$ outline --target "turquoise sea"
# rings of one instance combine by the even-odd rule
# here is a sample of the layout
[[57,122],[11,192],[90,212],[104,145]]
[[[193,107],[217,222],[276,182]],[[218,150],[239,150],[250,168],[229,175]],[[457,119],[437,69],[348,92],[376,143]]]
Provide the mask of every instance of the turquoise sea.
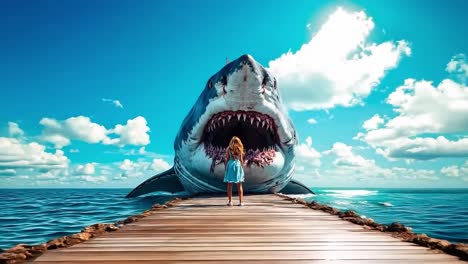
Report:
[[[41,243],[53,238],[78,232],[86,226],[100,222],[114,222],[148,209],[153,204],[166,202],[171,197],[159,197],[153,196],[129,199],[123,198],[132,189],[0,189],[0,249],[6,249],[19,243],[34,244]],[[422,232],[434,237],[448,240],[454,242],[468,242],[468,189],[423,190],[419,189],[337,189],[326,188],[319,189],[313,188],[318,195],[304,197],[308,200],[314,200],[342,209],[351,209],[356,211],[361,215],[372,218],[378,222],[387,224],[394,221],[398,221],[413,228],[414,232]],[[248,196],[245,201],[248,205]]]
[[468,243],[468,189],[336,189],[326,188],[322,189],[314,189],[316,195],[304,198],[309,201],[314,200],[320,203],[329,205],[341,210],[355,210],[359,215],[371,218],[379,223],[386,224],[397,221],[412,228],[414,233],[425,233],[431,237],[448,240],[452,242]]
[[54,238],[79,232],[86,226],[99,222],[112,223],[151,208],[152,204],[165,202],[171,197],[160,197],[150,196],[142,198],[125,199],[125,195],[132,189],[0,189],[0,249],[6,249],[19,243],[32,244],[38,244]]

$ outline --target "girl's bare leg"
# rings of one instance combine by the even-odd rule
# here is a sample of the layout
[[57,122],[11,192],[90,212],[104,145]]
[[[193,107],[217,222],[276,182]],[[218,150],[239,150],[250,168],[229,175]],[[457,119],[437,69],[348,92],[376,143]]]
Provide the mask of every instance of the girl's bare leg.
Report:
[[232,190],[233,184],[231,183],[227,183],[227,191],[228,201],[230,205],[232,202]]
[[237,183],[238,192],[240,205],[242,205],[243,197],[243,191],[242,182],[238,182],[240,183]]

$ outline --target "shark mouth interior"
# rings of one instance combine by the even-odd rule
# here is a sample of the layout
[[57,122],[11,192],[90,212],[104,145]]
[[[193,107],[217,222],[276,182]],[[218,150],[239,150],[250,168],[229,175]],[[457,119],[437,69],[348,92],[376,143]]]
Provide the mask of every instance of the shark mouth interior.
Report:
[[267,115],[258,112],[250,111],[225,111],[213,115],[205,127],[202,140],[204,144],[206,155],[212,159],[211,170],[213,172],[216,165],[222,163],[225,158],[225,151],[232,137],[236,136],[240,138],[244,146],[244,160],[247,166],[254,164],[262,168],[266,165],[272,163],[276,152],[276,146],[280,143],[274,119]]

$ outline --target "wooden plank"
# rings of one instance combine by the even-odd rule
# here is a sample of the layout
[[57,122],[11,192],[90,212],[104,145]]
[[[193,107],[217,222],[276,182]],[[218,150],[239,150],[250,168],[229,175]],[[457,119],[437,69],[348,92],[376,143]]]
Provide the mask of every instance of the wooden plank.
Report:
[[[247,243],[243,242],[204,242],[196,243],[197,246],[210,246],[214,247],[219,246],[230,246],[249,245],[250,247],[270,245],[273,246],[277,245],[296,246],[341,246],[345,247],[352,246],[384,246],[391,247],[406,246],[419,248],[419,246],[414,244],[402,244],[394,241],[390,242],[353,242],[322,242],[324,241],[316,242],[295,242],[251,242]],[[185,243],[170,241],[158,242],[154,243],[142,242],[134,242],[134,241],[130,243],[126,242],[111,241],[107,242],[93,242],[92,240],[85,243],[78,244],[73,246],[73,248],[78,247],[116,247],[123,246],[132,247],[132,246],[136,247],[141,246],[141,247],[150,246],[178,246],[183,247],[190,246],[194,246],[194,243]]]
[[275,195],[255,195],[246,197],[246,207],[225,207],[226,197],[200,197],[182,201],[174,207],[159,211],[138,221],[125,226],[117,231],[105,234],[84,243],[68,248],[49,251],[34,261],[38,263],[72,264],[95,263],[101,264],[152,263],[216,263],[222,261],[226,263],[288,263],[359,263],[365,264],[374,263],[378,264],[415,263],[460,263],[457,258],[408,243],[403,242],[383,233],[364,229],[360,226],[344,221],[335,216],[319,211],[311,210],[303,205],[293,203]]
[[418,247],[409,245],[387,246],[375,246],[371,245],[361,246],[344,246],[340,245],[336,246],[310,246],[288,245],[258,245],[254,246],[248,245],[237,246],[229,245],[221,246],[211,245],[207,246],[191,245],[183,246],[177,245],[169,246],[161,244],[162,245],[142,246],[140,245],[132,247],[128,245],[118,245],[120,246],[112,245],[101,245],[97,246],[95,245],[69,248],[62,251],[67,252],[80,252],[84,251],[89,252],[128,252],[132,251],[145,252],[171,251],[169,252],[192,251],[253,251],[264,250],[287,251],[303,251],[307,250],[312,251],[321,251],[340,250],[344,251],[355,250],[391,250],[395,251],[406,250],[415,250],[420,251]]
[[71,252],[67,251],[54,256],[46,254],[40,257],[43,261],[50,260],[70,261],[79,259],[85,261],[116,260],[210,260],[217,260],[221,261],[226,260],[282,260],[286,259],[297,260],[304,260],[339,259],[343,260],[352,259],[396,259],[400,260],[427,259],[437,259],[442,260],[447,259],[447,256],[440,254],[435,254],[420,252],[416,253],[411,250],[403,250],[396,252],[360,250],[352,251],[273,251],[269,250],[261,251],[244,251],[238,254],[233,254],[236,252],[230,251],[214,251],[194,252],[186,251],[175,254],[172,252],[121,252],[116,254],[115,252],[94,252],[91,254],[84,252]]
[[[374,263],[383,264],[407,264],[401,260],[378,260],[378,262],[375,260],[244,260],[241,264],[287,264],[291,263],[296,264],[376,264]],[[93,262],[99,264],[154,264],[155,260],[116,260],[108,261],[105,260]],[[186,260],[169,261],[165,260],[159,260],[157,264],[192,264],[215,263],[219,263],[219,261],[213,260],[214,261],[206,260],[202,261]],[[411,264],[427,264],[425,263],[433,264],[437,263],[442,264],[446,264],[459,263],[459,261],[447,260],[442,262],[437,259],[416,260],[411,260]],[[87,263],[84,261],[79,261],[75,260],[71,261],[60,261],[52,260],[44,261],[36,260],[37,263],[69,264],[80,264]],[[224,260],[222,264],[239,264],[239,261],[235,260]]]

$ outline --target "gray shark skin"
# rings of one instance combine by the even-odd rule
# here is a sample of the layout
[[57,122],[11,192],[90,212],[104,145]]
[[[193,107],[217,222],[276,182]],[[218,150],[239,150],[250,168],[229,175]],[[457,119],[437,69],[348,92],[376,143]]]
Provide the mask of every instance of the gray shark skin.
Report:
[[249,55],[243,55],[226,65],[208,80],[202,92],[191,110],[183,121],[174,143],[175,156],[174,161],[174,167],[147,180],[135,188],[127,197],[134,197],[157,191],[173,193],[186,192],[190,194],[205,193],[221,193],[226,191],[226,187],[223,181],[225,166],[223,161],[225,150],[232,136],[238,136],[244,144],[246,165],[244,167],[245,174],[244,193],[268,193],[281,192],[289,194],[298,194],[313,193],[308,187],[291,179],[295,166],[295,148],[297,144],[297,138],[296,131],[281,100],[276,80],[267,70]]

